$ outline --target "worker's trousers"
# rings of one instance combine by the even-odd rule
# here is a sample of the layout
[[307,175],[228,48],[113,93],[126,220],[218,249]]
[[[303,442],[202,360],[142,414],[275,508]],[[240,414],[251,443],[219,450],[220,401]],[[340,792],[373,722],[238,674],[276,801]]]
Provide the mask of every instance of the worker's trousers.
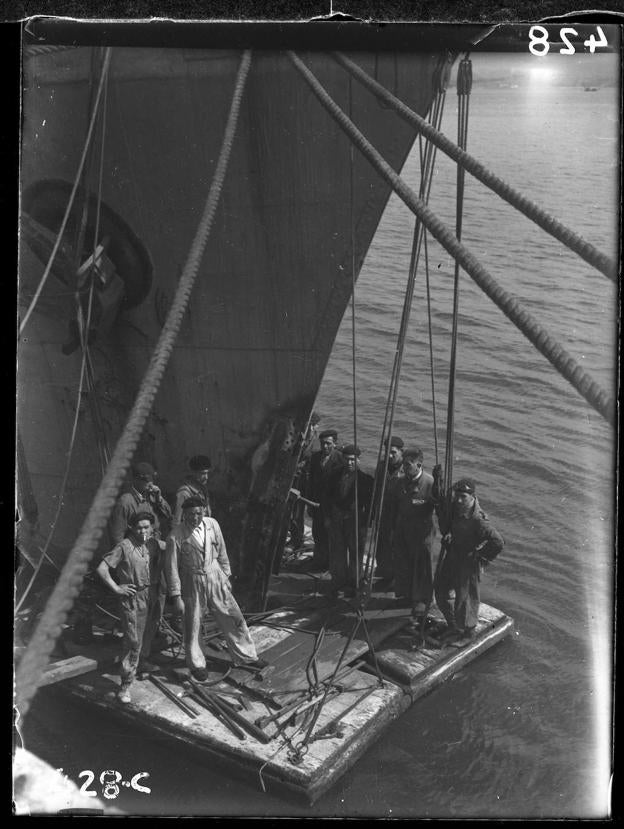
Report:
[[222,633],[234,662],[256,661],[257,652],[243,615],[232,593],[228,578],[216,561],[206,565],[205,571],[186,572],[182,574],[182,597],[185,609],[185,646],[186,662],[188,667],[198,669],[205,668],[206,662],[201,645],[201,621],[207,609],[211,611],[217,625]]
[[449,627],[464,631],[472,629],[477,625],[480,602],[480,568],[478,562],[473,559],[461,554],[454,554],[450,550],[444,560],[436,581],[435,592],[436,603],[443,615]]
[[120,601],[120,619],[124,635],[123,652],[120,671],[122,683],[129,684],[134,680],[139,662],[148,658],[151,650],[153,640],[162,616],[163,600],[159,590],[159,583],[139,590],[132,596],[125,596]]

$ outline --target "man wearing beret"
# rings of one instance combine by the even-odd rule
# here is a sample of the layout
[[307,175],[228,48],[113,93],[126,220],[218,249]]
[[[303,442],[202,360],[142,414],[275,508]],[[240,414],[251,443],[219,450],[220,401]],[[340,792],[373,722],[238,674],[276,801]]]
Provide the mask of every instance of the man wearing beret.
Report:
[[320,450],[311,454],[308,481],[308,498],[314,502],[319,503],[319,507],[308,507],[312,520],[312,534],[314,542],[314,555],[310,565],[315,569],[322,571],[329,569],[329,547],[331,542],[329,535],[330,513],[330,506],[328,498],[328,488],[331,480],[336,470],[344,466],[343,456],[337,446],[338,432],[333,429],[326,429],[319,434]]
[[[385,480],[382,510],[380,516],[376,555],[376,568],[375,575],[385,580],[391,581],[394,577],[393,554],[392,548],[393,542],[394,521],[393,496],[396,490],[396,482],[405,476],[402,467],[404,443],[401,438],[393,436],[390,440],[386,467],[386,459],[382,458],[379,462],[376,473],[376,479],[380,487],[385,474]],[[387,439],[384,446],[388,447]]]
[[[161,605],[159,599],[159,584],[162,570],[165,544],[153,538],[154,514],[148,511],[138,511],[129,518],[130,532],[112,550],[103,557],[97,568],[97,573],[107,586],[120,598],[120,618],[124,636],[124,652],[121,664],[121,686],[117,696],[121,703],[131,702],[130,689],[137,673],[153,671],[154,666],[147,662],[161,616]],[[111,569],[116,575],[116,581],[111,577]]]
[[404,476],[393,481],[392,494],[395,520],[393,542],[395,585],[395,595],[409,602],[415,616],[420,604],[424,608],[430,599],[432,588],[432,544],[435,536],[434,515],[433,477],[423,470],[423,451],[418,448],[410,448],[403,451],[403,464]]
[[329,566],[332,582],[332,589],[335,594],[341,591],[352,593],[356,583],[356,575],[363,559],[368,525],[369,512],[374,482],[372,476],[359,469],[360,448],[350,443],[341,449],[344,460],[344,466],[335,470],[328,487],[330,510],[330,527]]
[[182,522],[174,526],[167,540],[165,562],[165,572],[169,594],[173,601],[175,611],[184,616],[184,638],[186,663],[195,679],[203,682],[207,677],[205,656],[200,643],[202,617],[209,608],[222,633],[234,662],[249,664],[260,667],[267,664],[259,659],[243,615],[232,593],[230,582],[231,570],[222,533],[216,519],[205,516],[205,506],[202,498],[190,497],[182,505]]
[[171,508],[162,495],[159,487],[154,483],[155,470],[148,462],[138,462],[133,466],[131,482],[125,492],[121,494],[113,509],[110,522],[110,532],[113,543],[118,544],[124,537],[128,529],[130,518],[138,511],[151,513],[154,517],[153,535],[156,539],[167,535],[172,515]]
[[[462,478],[453,485],[453,494],[450,517],[450,526],[442,541],[446,550],[436,582],[435,593],[436,602],[446,621],[448,628],[441,641],[460,648],[474,640],[480,602],[480,577],[483,570],[503,549],[504,539],[490,524],[477,499],[475,482],[468,478]],[[453,590],[455,594],[454,602],[451,597]]]
[[174,523],[179,524],[182,519],[182,505],[189,497],[198,498],[204,502],[205,514],[209,518],[212,514],[210,496],[207,486],[212,465],[210,458],[205,455],[194,455],[189,461],[190,474],[185,479],[176,492],[176,501],[174,513]]

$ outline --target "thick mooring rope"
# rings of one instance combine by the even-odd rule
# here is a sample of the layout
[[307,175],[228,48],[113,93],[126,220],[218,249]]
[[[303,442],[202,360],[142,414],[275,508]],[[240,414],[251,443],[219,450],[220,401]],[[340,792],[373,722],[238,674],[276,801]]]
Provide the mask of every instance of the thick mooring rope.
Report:
[[334,53],[336,60],[375,95],[395,110],[399,116],[425,136],[435,145],[464,169],[536,224],[614,282],[618,281],[618,265],[589,242],[490,171],[479,161],[460,148],[366,73],[355,63],[340,53]]
[[41,680],[42,672],[81,586],[88,567],[109,518],[125,475],[129,467],[170,357],[188,305],[219,201],[235,136],[241,100],[251,61],[251,53],[246,51],[241,61],[222,145],[203,213],[170,309],[128,420],[79,534],[37,627],[16,671],[16,690],[15,703],[20,717],[24,717]]
[[502,288],[469,250],[458,240],[447,226],[418,198],[414,192],[389,165],[333,100],[317,79],[296,54],[288,52],[289,57],[324,107],[378,172],[388,183],[410,210],[417,215],[425,226],[448,253],[459,261],[461,266],[484,292],[528,339],[551,363],[562,376],[611,424],[615,423],[615,400],[593,380],[574,359],[514,297]]

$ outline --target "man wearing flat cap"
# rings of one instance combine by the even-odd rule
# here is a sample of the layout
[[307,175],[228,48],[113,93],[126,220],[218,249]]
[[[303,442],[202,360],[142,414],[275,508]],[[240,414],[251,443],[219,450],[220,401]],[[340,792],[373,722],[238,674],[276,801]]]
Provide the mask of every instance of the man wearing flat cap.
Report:
[[344,466],[343,456],[337,446],[338,432],[333,429],[326,429],[319,434],[320,451],[313,452],[310,458],[307,497],[312,501],[319,504],[319,507],[308,507],[312,520],[312,534],[314,542],[314,555],[310,565],[314,569],[321,571],[329,569],[329,553],[330,539],[329,535],[330,509],[328,498],[328,490],[329,484],[336,470]]
[[167,540],[165,559],[165,573],[169,594],[173,601],[175,611],[184,616],[184,638],[186,663],[195,679],[205,681],[207,677],[206,660],[200,643],[202,618],[209,608],[223,635],[233,661],[261,667],[267,663],[258,659],[256,649],[243,615],[233,595],[230,584],[231,569],[221,529],[215,519],[205,515],[205,506],[202,498],[190,497],[182,503],[182,522],[174,526]]
[[328,486],[328,495],[330,506],[330,527],[329,564],[333,592],[344,591],[351,594],[355,588],[365,550],[369,514],[374,482],[372,476],[359,469],[360,449],[352,443],[343,447],[341,451],[344,459],[344,466],[335,470]]
[[431,596],[432,588],[432,544],[435,536],[434,513],[433,477],[423,470],[424,455],[420,448],[408,448],[403,451],[403,477],[395,481],[392,494],[395,519],[393,542],[395,596],[408,602],[414,615],[425,608]]
[[110,532],[113,543],[118,544],[124,537],[128,529],[130,518],[138,511],[146,511],[151,513],[154,517],[153,537],[158,538],[165,536],[168,532],[172,516],[171,508],[162,495],[160,488],[154,483],[156,474],[154,468],[148,462],[137,462],[132,466],[131,480],[125,491],[119,497],[113,509],[110,521]]
[[391,581],[394,577],[393,554],[392,550],[394,525],[394,496],[396,491],[397,481],[405,476],[402,467],[404,443],[400,437],[394,436],[384,442],[388,457],[380,459],[376,472],[377,487],[381,487],[381,481],[385,479],[383,494],[383,503],[380,516],[376,555],[376,568],[375,575],[385,580]]
[[[447,644],[459,647],[467,645],[474,639],[480,604],[480,579],[482,571],[503,550],[504,540],[489,522],[477,499],[475,482],[469,478],[463,478],[454,483],[450,517],[450,526],[442,541],[446,551],[436,582],[435,591],[436,602],[446,621],[448,628],[441,640]],[[452,600],[452,591],[456,594]]]
[[198,498],[204,502],[205,514],[209,518],[212,514],[210,496],[207,486],[212,466],[210,457],[203,455],[194,455],[188,462],[190,472],[179,487],[176,493],[176,502],[174,512],[174,523],[179,524],[182,519],[182,505],[189,497]]

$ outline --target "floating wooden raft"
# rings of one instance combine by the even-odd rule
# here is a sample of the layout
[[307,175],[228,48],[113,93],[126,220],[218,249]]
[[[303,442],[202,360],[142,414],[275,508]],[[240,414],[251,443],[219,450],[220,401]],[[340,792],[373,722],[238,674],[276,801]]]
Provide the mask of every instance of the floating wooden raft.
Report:
[[[224,771],[244,777],[256,786],[284,793],[296,793],[313,802],[345,773],[393,721],[415,701],[514,630],[512,619],[494,608],[482,604],[476,639],[466,648],[410,649],[413,641],[408,628],[409,610],[395,608],[391,599],[374,599],[364,615],[384,679],[381,685],[370,660],[339,682],[343,691],[329,696],[315,725],[313,736],[347,712],[340,724],[342,735],[311,741],[298,763],[291,750],[303,738],[308,724],[297,721],[285,727],[281,735],[275,738],[275,724],[266,724],[265,733],[274,738],[264,744],[250,735],[241,741],[219,719],[185,696],[200,713],[193,719],[149,681],[136,682],[132,689],[132,702],[124,706],[115,700],[119,680],[116,669],[98,670],[60,682],[56,687],[93,707],[125,719],[133,727],[141,726],[169,737],[197,751]],[[270,663],[259,678],[239,668],[229,674],[237,683],[223,682],[210,688],[230,695],[245,694],[245,707],[238,712],[252,723],[275,712],[260,696],[269,693],[276,704],[283,705],[308,686],[305,668],[318,641],[317,633],[325,622],[325,635],[315,663],[319,682],[331,676],[355,619],[354,609],[344,603],[329,611],[328,605],[297,614],[280,612],[250,629],[259,652]],[[157,675],[176,694],[184,693],[181,677],[185,671],[182,661],[164,653],[158,659],[161,670]],[[342,665],[350,665],[366,656],[368,647],[361,629],[350,645]],[[98,660],[92,646],[88,658]],[[289,624],[288,628],[274,628],[275,623]]]

